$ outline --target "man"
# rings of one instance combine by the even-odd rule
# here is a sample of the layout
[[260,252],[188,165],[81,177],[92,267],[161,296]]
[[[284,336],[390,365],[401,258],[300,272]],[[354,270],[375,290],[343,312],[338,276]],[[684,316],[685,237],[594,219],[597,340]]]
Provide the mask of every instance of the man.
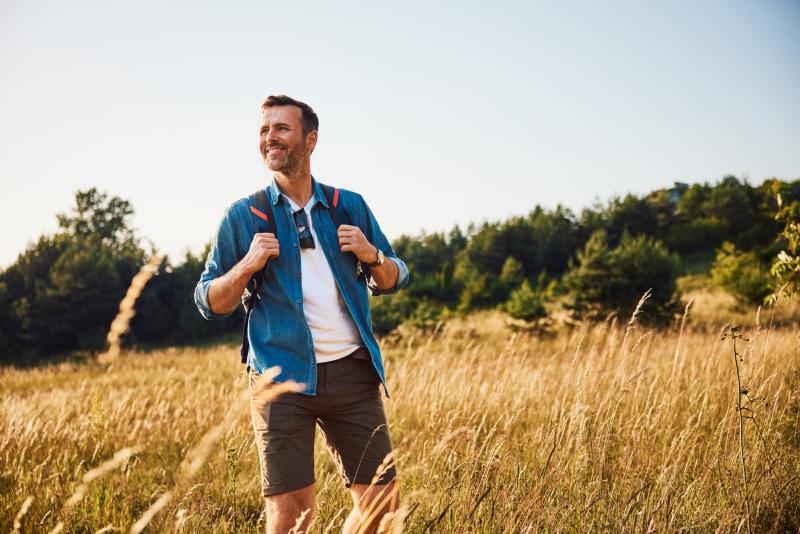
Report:
[[[260,220],[269,218],[244,198],[230,206],[225,213],[195,292],[195,303],[206,319],[225,317],[235,310],[249,282],[257,276],[264,276],[248,324],[249,350],[246,354],[250,378],[251,409],[259,454],[269,533],[286,533],[299,521],[304,532],[309,526],[314,507],[314,431],[317,422],[353,496],[354,506],[344,525],[344,532],[355,532],[364,521],[368,531],[375,531],[383,515],[396,509],[395,469],[383,462],[392,450],[381,399],[380,385],[386,390],[381,354],[371,328],[368,295],[395,293],[409,282],[408,268],[395,254],[361,195],[343,189],[335,192],[337,205],[332,206],[322,187],[310,173],[310,158],[318,139],[318,117],[308,105],[283,95],[268,97],[263,104],[259,146],[262,157],[275,178],[265,191],[274,219],[276,233],[259,231]],[[284,393],[273,401],[259,397],[261,373],[274,365],[282,369],[275,381],[293,380],[304,385],[302,393]],[[352,223],[335,227],[337,208],[348,215]]]

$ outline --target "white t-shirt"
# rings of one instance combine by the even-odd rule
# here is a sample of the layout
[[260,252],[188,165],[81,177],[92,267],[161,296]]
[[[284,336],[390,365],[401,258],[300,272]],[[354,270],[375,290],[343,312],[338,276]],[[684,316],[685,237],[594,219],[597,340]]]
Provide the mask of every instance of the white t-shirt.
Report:
[[[304,314],[312,335],[317,363],[328,362],[345,357],[363,344],[356,325],[341,295],[319,239],[314,228],[310,210],[316,201],[313,194],[304,209],[311,233],[315,244],[315,248],[301,248],[301,277]],[[284,199],[288,201],[293,213],[301,208],[284,194]]]

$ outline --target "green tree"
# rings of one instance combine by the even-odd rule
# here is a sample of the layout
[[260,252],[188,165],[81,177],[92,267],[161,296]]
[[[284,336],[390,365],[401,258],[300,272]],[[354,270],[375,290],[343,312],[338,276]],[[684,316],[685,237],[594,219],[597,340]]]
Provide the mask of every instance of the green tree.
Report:
[[108,246],[89,240],[74,240],[52,265],[45,283],[36,294],[36,305],[32,310],[30,321],[30,333],[35,340],[35,344],[49,350],[80,348],[102,348],[110,323],[116,314],[120,302],[131,278],[122,279],[124,268],[120,269],[113,250]]
[[718,185],[711,190],[705,205],[708,214],[720,223],[725,230],[727,239],[735,239],[738,234],[750,227],[753,211],[748,193],[749,185],[741,183],[735,176],[726,176]]
[[128,225],[133,210],[128,202],[91,189],[77,192],[72,213],[58,215],[60,230],[55,236],[43,236],[24,251],[11,266],[0,274],[0,283],[4,288],[0,296],[4,310],[0,315],[0,330],[6,350],[18,355],[32,352],[59,351],[80,348],[96,348],[102,345],[109,325],[116,313],[119,302],[145,257],[133,230]]
[[448,237],[443,233],[423,234],[416,238],[404,235],[393,242],[393,248],[399,257],[403,258],[413,273],[413,283],[403,292],[418,300],[426,298],[445,304],[453,305],[457,302],[459,290],[453,279],[455,268],[456,256],[464,245],[463,236],[456,226]]
[[512,256],[509,256],[504,263],[500,275],[500,280],[502,284],[510,290],[516,287],[518,287],[524,278],[524,272],[521,263]]
[[165,257],[156,276],[151,279],[136,302],[136,314],[132,322],[130,338],[138,342],[156,342],[187,343],[220,336],[224,334],[241,332],[243,313],[236,313],[222,321],[205,321],[198,312],[193,299],[194,289],[204,268],[205,259],[210,249],[210,242],[201,254],[195,255],[187,252],[180,264],[174,267],[170,265],[169,259]]
[[708,184],[693,184],[681,195],[677,205],[677,213],[686,220],[708,217],[709,215],[706,208],[706,204],[710,194],[711,188]]
[[708,250],[721,244],[725,231],[721,224],[714,219],[706,218],[697,218],[676,223],[667,229],[664,241],[669,248],[683,255]]
[[680,271],[679,257],[669,252],[658,240],[642,235],[633,237],[626,233],[622,235],[619,244],[612,250],[607,244],[605,232],[601,230],[593,234],[563,279],[563,284],[568,292],[571,307],[579,314],[589,317],[600,317],[613,311],[623,316],[630,315],[641,297],[648,289],[652,289],[652,295],[645,307],[653,319],[673,311],[675,304],[676,279]]
[[505,304],[505,310],[514,318],[528,321],[532,321],[545,316],[546,313],[541,294],[533,289],[528,281],[524,280],[511,294],[508,300]]
[[130,219],[134,212],[132,205],[128,201],[115,196],[111,197],[95,188],[84,191],[78,191],[75,196],[75,205],[70,213],[57,215],[59,226],[63,232],[79,241],[93,240],[109,247],[115,252],[132,254],[138,257],[142,254],[134,231],[130,226]]
[[771,282],[768,272],[763,267],[757,255],[753,252],[746,252],[739,250],[730,242],[725,242],[717,251],[714,265],[711,272],[714,283],[719,287],[735,297],[740,304],[760,304],[771,292]]

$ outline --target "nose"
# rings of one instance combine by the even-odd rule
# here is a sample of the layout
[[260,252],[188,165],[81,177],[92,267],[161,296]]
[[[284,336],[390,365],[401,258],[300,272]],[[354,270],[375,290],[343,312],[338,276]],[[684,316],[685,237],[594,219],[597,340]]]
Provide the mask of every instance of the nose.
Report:
[[277,138],[277,130],[274,128],[270,128],[267,133],[265,139],[268,145],[275,139]]

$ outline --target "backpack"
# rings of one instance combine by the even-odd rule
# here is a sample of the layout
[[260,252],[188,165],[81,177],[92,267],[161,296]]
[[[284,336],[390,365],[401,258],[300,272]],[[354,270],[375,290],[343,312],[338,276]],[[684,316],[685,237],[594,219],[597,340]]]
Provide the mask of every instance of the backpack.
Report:
[[[242,341],[240,349],[241,363],[246,364],[249,350],[248,327],[249,320],[256,303],[267,265],[255,274],[248,284],[247,291],[242,297],[242,303],[244,307],[245,317],[243,322]],[[277,232],[272,205],[269,201],[265,190],[261,189],[248,196],[248,201],[251,213],[257,220],[257,232],[264,232],[271,233],[277,236]],[[339,202],[339,189],[319,183],[329,206],[334,207],[328,211],[336,228],[343,224],[353,225],[351,214]],[[357,261],[359,268],[357,277],[365,279],[369,276],[369,267]],[[372,243],[371,229],[368,227],[367,237]]]

